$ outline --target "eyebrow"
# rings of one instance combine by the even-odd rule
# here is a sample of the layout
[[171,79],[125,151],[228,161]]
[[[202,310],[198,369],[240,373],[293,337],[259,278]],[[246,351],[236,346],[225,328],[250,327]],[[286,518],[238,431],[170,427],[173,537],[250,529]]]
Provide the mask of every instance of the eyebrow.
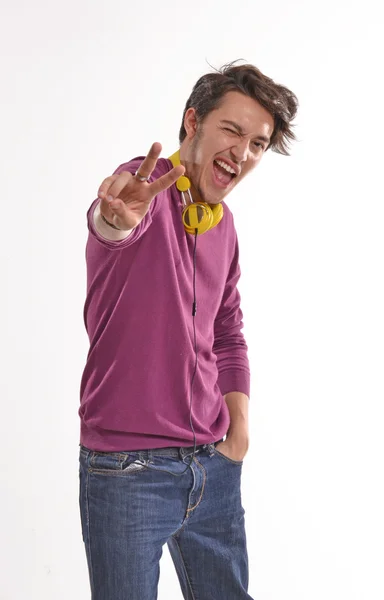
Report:
[[[221,124],[222,123],[228,124],[235,128],[240,135],[245,135],[245,133],[241,126],[237,124],[237,123],[230,120],[221,120]],[[268,137],[261,135],[255,137],[255,139],[262,141],[263,141],[268,144],[269,144],[270,140]]]

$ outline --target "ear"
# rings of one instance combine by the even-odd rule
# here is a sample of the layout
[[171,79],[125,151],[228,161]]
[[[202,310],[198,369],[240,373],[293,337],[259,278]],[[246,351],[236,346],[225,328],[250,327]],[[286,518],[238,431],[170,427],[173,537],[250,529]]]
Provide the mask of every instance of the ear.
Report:
[[198,125],[196,117],[196,112],[195,108],[189,108],[186,112],[184,118],[184,127],[186,131],[187,135],[188,138],[192,139],[195,135],[197,131],[197,127]]

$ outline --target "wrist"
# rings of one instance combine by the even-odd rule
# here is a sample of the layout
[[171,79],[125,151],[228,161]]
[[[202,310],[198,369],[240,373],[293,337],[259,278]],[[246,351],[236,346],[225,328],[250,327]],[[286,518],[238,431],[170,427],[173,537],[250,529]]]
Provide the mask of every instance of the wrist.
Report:
[[122,230],[107,220],[101,212],[100,210],[100,216],[103,222],[109,226],[110,227],[114,229],[115,230],[120,231]]
[[227,433],[226,440],[230,446],[243,449],[247,452],[249,445],[249,433],[247,427],[240,428],[230,428]]
[[104,239],[114,242],[119,242],[124,240],[130,235],[132,230],[118,230],[105,223],[101,215],[100,204],[99,202],[95,207],[92,218],[95,229],[98,235],[99,235]]
[[238,443],[247,444],[249,441],[249,434],[247,429],[241,430],[233,430],[229,429],[226,436],[226,439],[234,443]]

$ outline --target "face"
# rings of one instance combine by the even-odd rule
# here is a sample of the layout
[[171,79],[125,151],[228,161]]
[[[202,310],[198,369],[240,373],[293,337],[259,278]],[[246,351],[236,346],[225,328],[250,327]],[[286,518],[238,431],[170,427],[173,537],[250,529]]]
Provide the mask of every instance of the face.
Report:
[[202,123],[198,124],[196,120],[195,109],[191,108],[185,114],[184,124],[187,134],[181,146],[180,155],[182,161],[186,168],[186,174],[192,182],[194,196],[210,204],[218,203],[252,170],[257,166],[266,150],[274,128],[273,116],[254,99],[236,91],[225,94],[219,107],[208,114]]

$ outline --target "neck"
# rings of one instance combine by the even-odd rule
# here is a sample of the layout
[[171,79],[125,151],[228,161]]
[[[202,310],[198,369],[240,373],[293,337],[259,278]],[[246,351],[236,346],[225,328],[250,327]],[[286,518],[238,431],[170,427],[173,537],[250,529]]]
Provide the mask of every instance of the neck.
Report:
[[199,193],[192,183],[192,180],[191,182],[191,186],[190,190],[192,198],[194,203],[199,202],[203,202],[203,201]]
[[[191,184],[190,191],[192,198],[193,202],[203,202],[203,201],[197,189],[196,189],[190,176],[190,174],[192,171],[192,164],[186,159],[185,152],[183,152],[183,148],[181,146],[180,153],[180,160],[181,164],[185,167],[185,176],[190,180]],[[191,203],[190,196],[187,192],[184,195],[186,203],[189,204]]]

